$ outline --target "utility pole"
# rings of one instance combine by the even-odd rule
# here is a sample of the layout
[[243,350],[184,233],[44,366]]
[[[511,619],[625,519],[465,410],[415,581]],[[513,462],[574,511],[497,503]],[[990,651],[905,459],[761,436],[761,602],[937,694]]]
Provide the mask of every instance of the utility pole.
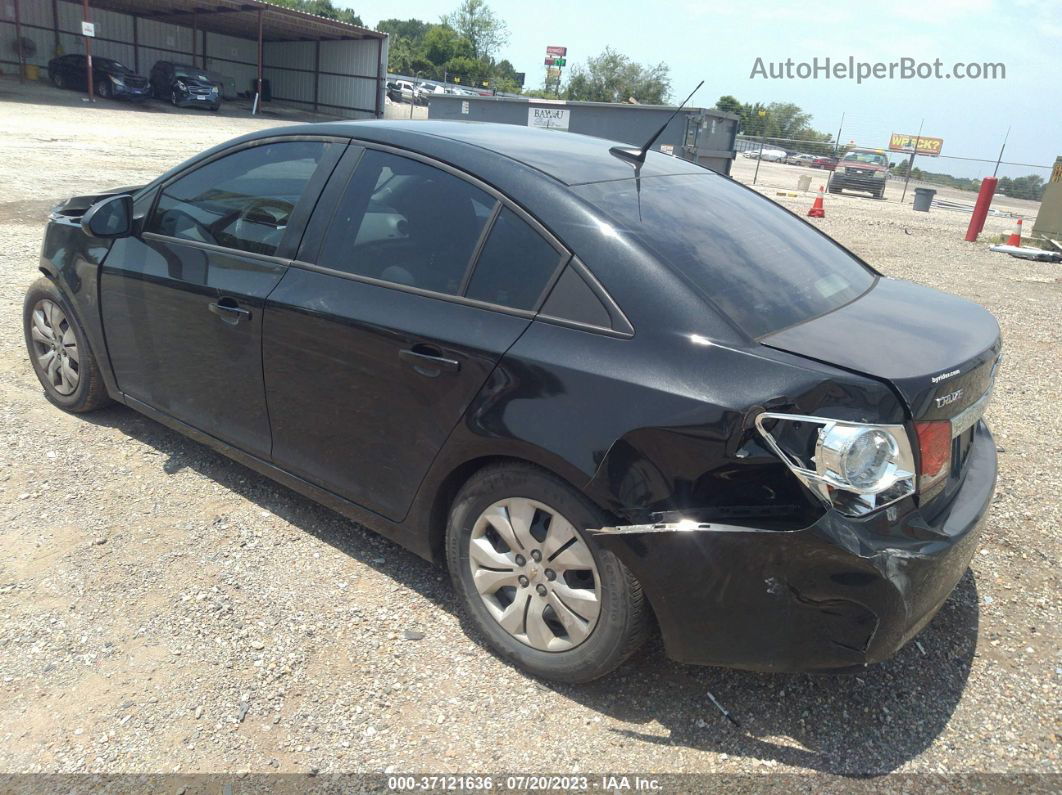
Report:
[[842,132],[845,115],[842,111],[841,121],[840,123],[834,148],[834,156],[836,159],[839,149],[839,145]]
[[903,203],[911,176],[913,169],[913,163],[920,141],[920,134],[923,128],[924,122],[924,118],[920,124],[920,125],[913,150],[910,157],[903,192],[901,198],[901,203]]
[[[86,59],[87,86],[88,96],[90,102],[94,101],[93,70],[91,48],[91,36],[83,35]],[[89,0],[83,0],[83,22],[90,22]]]
[[752,184],[756,185],[758,176],[758,172],[763,155],[766,136],[766,123],[765,119],[767,114],[766,110],[758,110],[758,115],[761,120],[762,127],[760,145],[756,160],[756,166],[754,174],[754,179]]

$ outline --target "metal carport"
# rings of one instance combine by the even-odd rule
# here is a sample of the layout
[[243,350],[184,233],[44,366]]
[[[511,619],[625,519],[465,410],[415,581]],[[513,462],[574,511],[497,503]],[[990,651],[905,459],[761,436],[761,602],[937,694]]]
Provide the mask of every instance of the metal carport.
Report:
[[[5,0],[0,3],[0,64],[45,66],[54,54],[85,52],[81,26],[88,5],[88,20],[95,24],[95,36],[90,41],[93,55],[116,58],[145,76],[157,59],[188,63],[232,77],[238,90],[252,92],[262,79],[269,81],[273,100],[339,116],[361,118],[382,116],[386,76],[387,34],[257,0],[88,0],[87,4],[65,0]],[[37,46],[30,56],[14,43],[26,37]]]

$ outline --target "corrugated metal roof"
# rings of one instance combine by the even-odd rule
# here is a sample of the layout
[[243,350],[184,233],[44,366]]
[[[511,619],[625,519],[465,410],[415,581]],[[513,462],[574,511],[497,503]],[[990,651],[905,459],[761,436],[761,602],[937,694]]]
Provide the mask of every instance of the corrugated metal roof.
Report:
[[189,26],[195,22],[197,29],[244,38],[257,38],[258,10],[262,12],[263,40],[268,41],[332,40],[372,38],[384,39],[388,34],[258,0],[90,0],[91,8],[132,14],[142,18]]

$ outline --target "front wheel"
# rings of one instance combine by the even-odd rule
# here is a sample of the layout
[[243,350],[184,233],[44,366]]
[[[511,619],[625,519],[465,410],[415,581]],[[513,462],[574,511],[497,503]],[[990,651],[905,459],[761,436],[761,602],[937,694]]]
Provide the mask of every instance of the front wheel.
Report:
[[172,90],[170,100],[171,98],[171,104],[176,107],[179,106],[179,99],[176,90]]
[[27,292],[24,303],[24,328],[25,340],[33,369],[44,389],[47,399],[55,405],[69,412],[80,413],[100,408],[110,402],[99,367],[89,346],[86,337],[65,297],[50,279],[42,277],[32,284]]
[[607,525],[605,517],[582,495],[548,473],[530,465],[506,464],[484,469],[467,482],[454,501],[447,530],[447,560],[454,585],[465,612],[496,652],[532,674],[547,679],[572,683],[588,682],[612,671],[637,650],[646,637],[649,611],[638,582],[612,552],[598,548],[585,529]]

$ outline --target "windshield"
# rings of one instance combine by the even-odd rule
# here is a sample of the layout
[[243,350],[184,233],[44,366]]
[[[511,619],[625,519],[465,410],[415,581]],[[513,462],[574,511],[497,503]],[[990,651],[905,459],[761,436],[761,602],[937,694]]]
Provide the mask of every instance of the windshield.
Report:
[[572,189],[607,215],[621,235],[629,235],[673,268],[749,335],[757,338],[826,313],[855,299],[872,286],[876,275],[855,258],[810,225],[760,195],[718,175],[709,173],[654,177],[586,184]]
[[845,155],[843,159],[846,162],[857,162],[885,166],[887,165],[887,160],[885,156],[879,153],[857,152],[850,152]]
[[208,76],[199,71],[180,67],[175,67],[175,79],[186,79],[206,82],[210,82]]

